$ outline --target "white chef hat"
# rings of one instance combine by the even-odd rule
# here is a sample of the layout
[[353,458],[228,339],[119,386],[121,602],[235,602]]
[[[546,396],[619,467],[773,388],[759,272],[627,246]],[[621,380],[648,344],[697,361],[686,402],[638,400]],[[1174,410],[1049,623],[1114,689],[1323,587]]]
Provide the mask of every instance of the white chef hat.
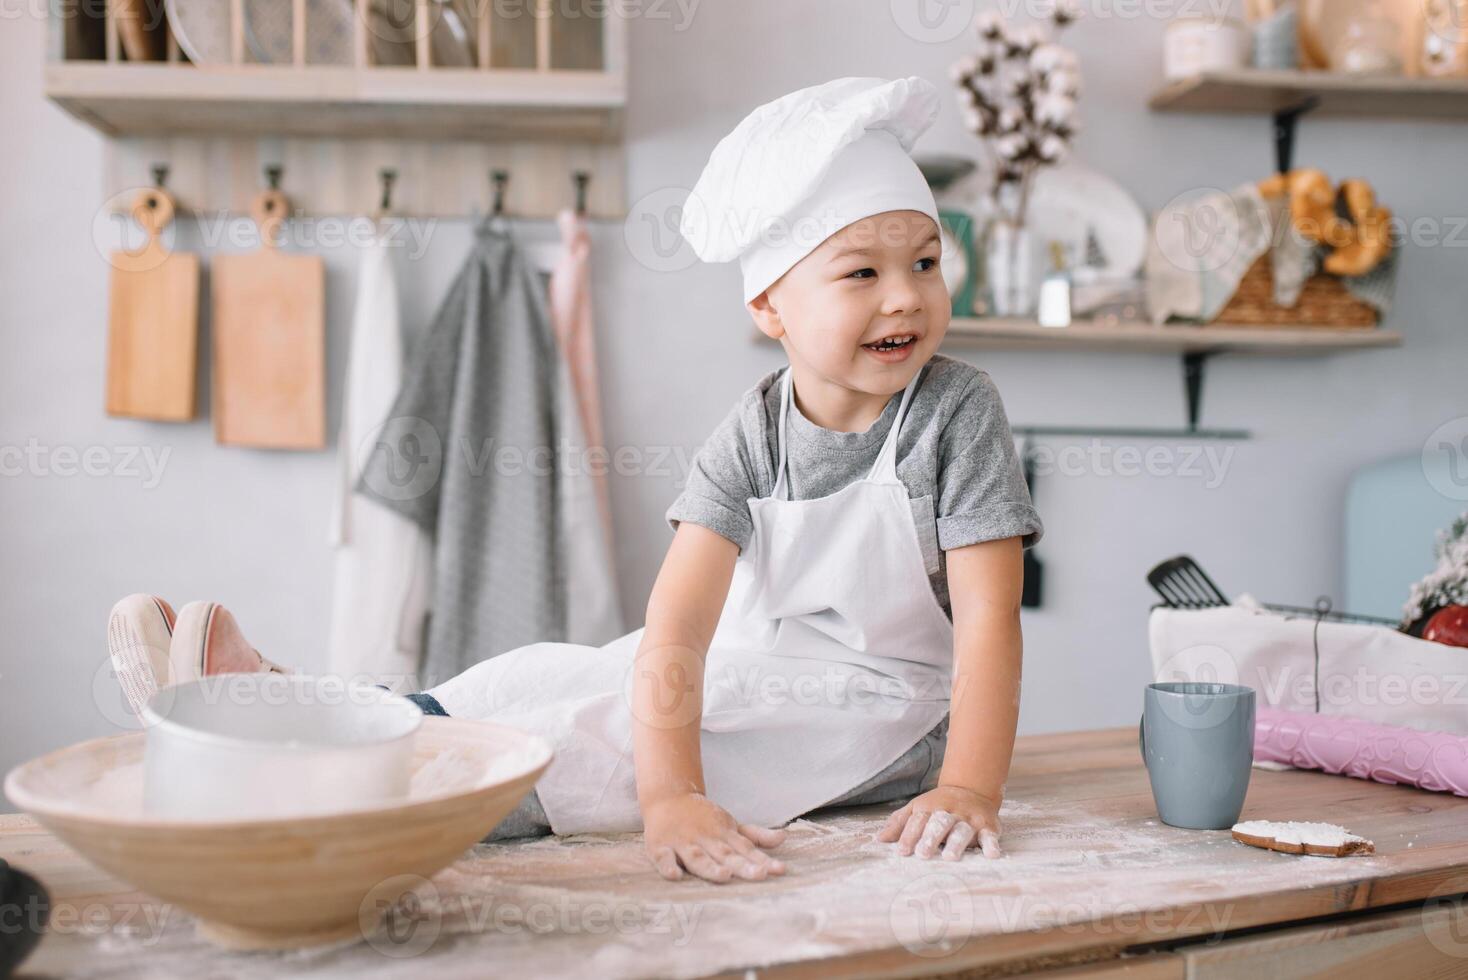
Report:
[[930,126],[940,109],[936,87],[914,76],[892,80],[864,77],[844,77],[791,93],[756,108],[716,145],[683,210],[680,231],[702,261],[719,262],[740,258],[745,303],[749,302],[833,234],[855,221],[888,211],[915,210],[939,221],[934,195],[909,152],[917,137]]

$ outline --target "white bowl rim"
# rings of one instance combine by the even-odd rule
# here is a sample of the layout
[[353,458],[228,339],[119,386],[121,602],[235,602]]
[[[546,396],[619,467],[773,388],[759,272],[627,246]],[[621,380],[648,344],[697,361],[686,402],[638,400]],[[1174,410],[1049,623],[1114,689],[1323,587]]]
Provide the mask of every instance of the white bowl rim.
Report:
[[527,752],[527,763],[519,774],[489,782],[482,772],[470,785],[416,798],[345,806],[332,812],[273,817],[220,819],[214,818],[168,818],[146,813],[100,815],[96,809],[37,798],[21,784],[26,770],[56,756],[77,751],[95,743],[124,740],[143,742],[144,732],[127,732],[84,740],[51,751],[16,765],[6,775],[3,785],[4,795],[22,811],[44,822],[50,817],[87,823],[142,829],[189,831],[231,829],[246,831],[290,828],[297,831],[319,830],[342,819],[378,815],[411,815],[451,800],[470,796],[536,772],[543,772],[555,756],[551,745],[545,738],[516,728],[481,719],[425,718],[425,723],[437,727],[444,724],[471,725],[489,734],[516,741],[535,753]]
[[273,741],[224,735],[199,729],[159,714],[153,705],[165,697],[177,697],[179,692],[198,689],[211,683],[288,684],[296,688],[309,684],[338,683],[329,675],[259,673],[255,674],[218,674],[160,688],[140,707],[139,715],[145,731],[154,731],[217,747],[254,750],[269,746],[287,747],[293,750],[350,750],[361,747],[385,745],[412,737],[421,727],[424,714],[421,708],[402,695],[356,683],[340,682],[343,696],[354,690],[372,694],[376,700],[362,704],[370,710],[377,705],[392,705],[399,713],[411,708],[410,723],[405,730],[348,743],[294,739],[283,741]]

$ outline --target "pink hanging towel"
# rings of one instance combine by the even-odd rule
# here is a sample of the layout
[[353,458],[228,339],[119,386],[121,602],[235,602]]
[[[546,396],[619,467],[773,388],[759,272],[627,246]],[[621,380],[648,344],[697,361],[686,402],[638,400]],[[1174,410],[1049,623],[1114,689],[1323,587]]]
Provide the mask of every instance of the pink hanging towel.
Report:
[[[551,263],[548,287],[550,316],[560,352],[557,401],[562,440],[567,447],[586,454],[576,465],[563,467],[558,474],[559,539],[566,571],[566,642],[599,646],[625,633],[613,559],[611,514],[608,496],[593,334],[588,260],[591,242],[584,217],[565,209],[557,216],[563,239]],[[602,451],[593,458],[592,448]]]
[[[604,450],[591,306],[589,262],[590,238],[585,218],[568,208],[558,214],[563,247],[550,279],[550,302],[555,331],[568,366],[576,393],[586,448]],[[604,462],[598,456],[599,465],[593,469],[598,503],[608,548],[612,541],[612,525]]]

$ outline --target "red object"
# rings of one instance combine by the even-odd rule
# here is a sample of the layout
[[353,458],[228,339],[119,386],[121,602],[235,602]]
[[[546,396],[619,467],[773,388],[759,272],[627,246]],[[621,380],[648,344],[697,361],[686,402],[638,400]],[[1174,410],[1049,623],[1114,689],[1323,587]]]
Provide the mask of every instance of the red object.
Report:
[[1430,617],[1423,631],[1422,638],[1431,641],[1461,647],[1468,647],[1468,606],[1460,605],[1450,605],[1439,610]]

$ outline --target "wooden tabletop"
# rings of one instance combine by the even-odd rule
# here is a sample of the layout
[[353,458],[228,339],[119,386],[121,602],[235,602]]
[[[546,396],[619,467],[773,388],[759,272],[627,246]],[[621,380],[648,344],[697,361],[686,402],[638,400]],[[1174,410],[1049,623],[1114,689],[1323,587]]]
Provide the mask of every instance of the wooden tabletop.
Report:
[[419,889],[395,936],[323,949],[285,953],[226,953],[196,938],[189,915],[149,899],[87,864],[24,816],[0,816],[0,856],[40,877],[53,896],[52,929],[20,975],[195,977],[200,975],[389,977],[482,975],[741,976],[749,969],[781,977],[936,975],[1014,963],[1049,964],[1104,960],[1126,949],[1468,893],[1468,799],[1304,771],[1254,771],[1242,819],[1329,820],[1375,841],[1375,856],[1334,859],[1284,855],[1235,844],[1227,833],[1171,829],[1157,820],[1132,728],[1020,738],[1003,811],[1005,857],[991,862],[973,851],[959,863],[899,856],[873,838],[891,807],[847,808],[796,821],[777,853],[788,865],[787,875],[759,883],[664,882],[646,862],[639,835],[585,835],[479,845]]

